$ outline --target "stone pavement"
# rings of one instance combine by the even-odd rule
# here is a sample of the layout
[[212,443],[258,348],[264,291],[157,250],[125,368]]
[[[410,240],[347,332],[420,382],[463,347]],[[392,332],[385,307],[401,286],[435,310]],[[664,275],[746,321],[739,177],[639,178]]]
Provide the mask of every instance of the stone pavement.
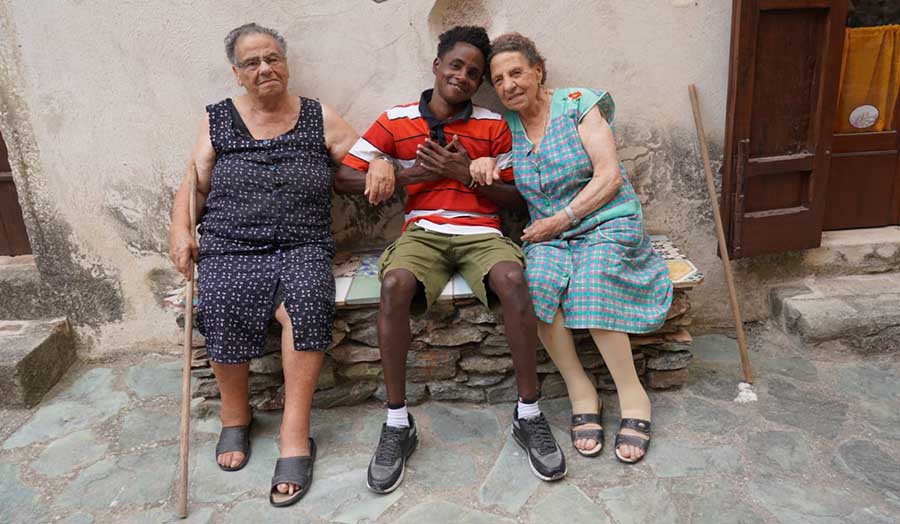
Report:
[[[609,448],[597,459],[584,459],[572,451],[565,432],[569,412],[565,398],[542,402],[570,459],[568,478],[550,485],[535,479],[508,433],[511,405],[485,406],[431,401],[412,409],[420,424],[420,447],[412,456],[403,486],[390,496],[377,496],[365,490],[365,469],[385,414],[378,404],[315,411],[313,432],[320,449],[312,489],[294,508],[274,509],[267,504],[267,489],[277,451],[279,412],[255,414],[251,463],[240,473],[223,473],[214,465],[213,454],[218,424],[215,405],[199,404],[194,407],[190,524],[223,524],[284,522],[513,523],[619,524],[644,523],[823,523],[896,524],[900,513],[900,359],[896,354],[863,356],[849,351],[814,352],[798,347],[776,330],[756,326],[748,335],[752,344],[759,402],[744,405],[733,403],[740,367],[734,340],[716,333],[697,337],[689,385],[679,390],[652,393],[655,433],[649,457],[634,468],[617,463]],[[156,524],[173,522],[175,472],[178,453],[179,362],[173,355],[148,355],[134,361],[78,363],[35,410],[0,410],[0,523],[115,523]],[[618,412],[614,396],[604,394],[607,446],[611,446]]]

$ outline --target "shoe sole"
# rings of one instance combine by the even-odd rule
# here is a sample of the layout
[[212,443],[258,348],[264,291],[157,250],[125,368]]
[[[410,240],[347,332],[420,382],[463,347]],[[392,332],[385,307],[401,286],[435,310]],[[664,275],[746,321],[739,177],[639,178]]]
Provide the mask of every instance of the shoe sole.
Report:
[[[560,473],[552,477],[548,477],[540,473],[534,466],[527,448],[527,445],[522,441],[516,433],[513,427],[511,427],[510,431],[517,444],[525,451],[529,465],[534,475],[540,479],[549,482],[556,481],[565,477],[567,473],[567,463],[565,469]],[[558,443],[556,448],[559,448]]]
[[397,489],[402,482],[405,474],[405,465],[407,460],[415,450],[417,447],[418,439],[416,438],[406,455],[403,459],[401,465],[401,472],[396,482],[388,488],[384,490],[375,489],[369,482],[368,475],[366,484],[368,489],[374,493],[383,494],[388,494]]

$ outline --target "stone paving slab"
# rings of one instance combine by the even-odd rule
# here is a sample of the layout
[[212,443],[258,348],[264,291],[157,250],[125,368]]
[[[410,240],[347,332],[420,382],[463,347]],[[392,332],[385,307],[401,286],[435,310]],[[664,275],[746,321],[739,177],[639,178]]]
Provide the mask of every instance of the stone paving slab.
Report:
[[36,503],[39,497],[39,492],[23,483],[19,470],[15,465],[0,463],[0,501],[4,501],[0,506],[0,522],[9,523],[23,523],[36,521],[41,517]]
[[703,476],[712,474],[727,475],[736,475],[740,473],[742,468],[740,451],[731,445],[711,446],[701,446],[684,444],[667,439],[656,439],[660,441],[655,443],[647,457],[642,462],[648,466],[661,478]]
[[854,505],[847,493],[821,486],[813,490],[808,489],[800,482],[769,478],[759,478],[750,482],[750,490],[751,494],[764,505],[767,511],[773,514],[779,522],[791,522],[815,524],[837,524],[843,521],[844,517],[850,513]]
[[214,513],[214,509],[207,507],[205,508],[196,508],[190,513],[186,519],[181,519],[174,515],[171,509],[155,509],[140,513],[132,516],[128,516],[123,524],[211,524]]
[[424,522],[452,522],[458,524],[511,524],[516,521],[468,508],[444,501],[430,501],[417,506],[397,520],[397,524],[420,524]]
[[113,389],[113,371],[108,368],[96,368],[88,371],[58,396],[43,405],[30,420],[3,443],[3,449],[10,449],[25,446],[52,438],[58,438],[74,431],[96,426],[117,414],[129,401],[126,393]]
[[164,501],[167,497],[171,484],[174,479],[178,456],[178,449],[174,446],[148,450],[138,454],[127,454],[116,457],[110,457],[94,464],[83,470],[53,502],[58,507],[81,507],[97,509],[113,508],[119,505],[139,505]]
[[753,453],[752,457],[757,462],[780,468],[785,472],[798,471],[804,471],[809,465],[809,456],[808,445],[801,432],[793,431],[787,432],[779,431],[765,431],[748,434],[748,446]]
[[726,523],[741,524],[763,524],[767,521],[754,508],[742,501],[740,496],[733,492],[719,489],[703,495],[703,499],[693,504],[693,511],[687,521],[693,524],[722,524]]
[[574,485],[560,485],[537,503],[531,514],[531,522],[546,524],[605,524],[611,521],[601,508],[594,503],[587,495]]
[[48,477],[62,475],[81,465],[92,463],[102,458],[106,453],[108,445],[102,442],[98,442],[98,436],[90,429],[73,433],[54,441],[49,444],[37,459],[30,464],[31,468]]
[[[548,485],[530,473],[524,454],[509,436],[510,402],[491,406],[430,401],[410,409],[419,424],[420,448],[411,456],[404,484],[390,496],[379,496],[365,489],[365,471],[386,414],[381,403],[313,411],[312,430],[319,449],[314,482],[307,497],[293,508],[273,509],[267,501],[270,478],[278,452],[280,412],[255,412],[250,463],[240,472],[222,472],[214,462],[214,447],[219,427],[217,402],[193,403],[190,524],[290,522],[330,523],[511,522],[542,524],[555,521],[624,524],[628,522],[721,523],[808,523],[895,524],[900,504],[900,414],[896,384],[900,363],[895,356],[810,352],[772,328],[752,328],[748,333],[760,401],[742,405],[733,402],[740,370],[735,340],[723,335],[695,336],[697,351],[688,384],[680,390],[652,393],[654,432],[649,456],[634,467],[617,463],[610,448],[620,412],[615,394],[602,393],[607,449],[593,460],[576,455],[566,432],[570,410],[565,397],[540,402],[567,457],[569,472],[566,480]],[[101,523],[174,523],[174,489],[177,454],[180,362],[177,357],[149,355],[139,360],[77,366],[36,409],[11,412],[0,450],[0,522],[88,524]]]
[[620,524],[639,524],[651,522],[658,524],[676,524],[677,520],[674,500],[668,492],[664,483],[658,480],[650,480],[625,486],[619,486],[602,491],[598,498],[601,504],[607,507],[614,520]]
[[486,506],[495,506],[506,513],[517,514],[542,483],[539,479],[531,474],[524,451],[510,435],[506,441],[496,461],[485,480],[479,488],[479,502]]

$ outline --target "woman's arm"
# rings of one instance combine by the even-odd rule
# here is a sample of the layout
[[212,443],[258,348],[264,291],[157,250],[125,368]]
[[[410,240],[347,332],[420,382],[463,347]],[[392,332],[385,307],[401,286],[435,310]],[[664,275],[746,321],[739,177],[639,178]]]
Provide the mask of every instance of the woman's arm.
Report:
[[340,166],[344,157],[359,137],[358,133],[329,105],[322,103],[324,133],[326,146],[335,165]]
[[370,162],[368,172],[363,176],[356,177],[353,169],[341,164],[344,158],[359,138],[359,134],[343,120],[335,110],[326,104],[322,104],[326,146],[334,162],[338,167],[334,182],[336,192],[343,192],[364,193],[372,205],[377,204],[391,197],[395,191],[395,173],[393,164],[382,158],[376,159]]
[[[611,129],[597,107],[587,112],[578,127],[579,134],[583,145],[592,162],[593,168],[593,177],[569,204],[576,218],[580,219],[599,209],[614,199],[623,182],[617,158],[614,137]],[[523,231],[522,239],[526,241],[537,242],[556,237],[572,226],[570,217],[563,209],[552,216],[536,221]]]
[[187,167],[187,171],[176,193],[173,205],[172,219],[169,238],[170,258],[179,272],[189,279],[191,270],[190,264],[199,258],[199,250],[190,226],[189,194],[190,180],[194,175],[194,166],[197,173],[197,182],[195,200],[195,216],[199,217],[210,190],[211,173],[216,160],[216,154],[210,139],[208,113],[204,118]]
[[602,115],[599,109],[595,107],[586,114],[579,125],[578,129],[583,145],[593,164],[593,177],[569,204],[577,218],[582,218],[601,208],[615,197],[623,182],[617,157],[614,135],[609,125]]

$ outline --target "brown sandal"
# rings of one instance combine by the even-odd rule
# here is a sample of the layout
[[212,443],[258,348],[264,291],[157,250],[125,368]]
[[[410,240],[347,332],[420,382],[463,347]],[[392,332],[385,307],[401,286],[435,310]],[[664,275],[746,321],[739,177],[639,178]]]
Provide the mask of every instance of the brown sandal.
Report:
[[[628,464],[634,464],[642,460],[647,454],[650,445],[651,423],[645,420],[630,418],[625,418],[621,420],[619,432],[616,436],[615,441],[615,453],[618,460]],[[619,445],[630,445],[639,448],[645,452],[638,459],[628,460],[622,457],[619,453]],[[635,435],[621,434],[622,429],[631,429],[646,436],[646,440]]]
[[[585,424],[601,424],[601,417],[599,413],[572,414],[570,433],[571,439],[573,446],[580,455],[587,457],[595,457],[599,455],[603,448],[604,432],[602,428],[573,429],[577,426]],[[595,440],[597,443],[595,447],[589,450],[583,450],[575,446],[575,441],[585,439]]]

